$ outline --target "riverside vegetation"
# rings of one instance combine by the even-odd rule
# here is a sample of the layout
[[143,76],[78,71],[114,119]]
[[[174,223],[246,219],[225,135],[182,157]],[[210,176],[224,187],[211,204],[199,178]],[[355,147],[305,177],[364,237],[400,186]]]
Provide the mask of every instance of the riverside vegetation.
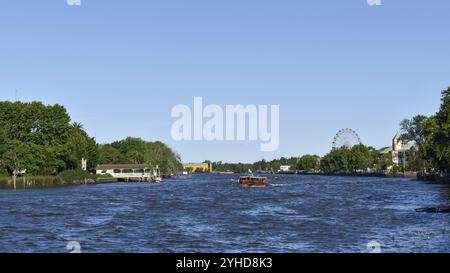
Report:
[[[168,175],[178,173],[182,168],[180,156],[162,142],[148,142],[138,138],[129,138],[108,144],[98,144],[95,139],[89,136],[80,123],[71,123],[71,119],[64,107],[59,105],[47,106],[39,102],[26,103],[20,102],[0,102],[0,188],[10,188],[12,184],[12,176],[14,172],[25,172],[17,181],[17,187],[48,187],[78,184],[95,180],[97,176],[91,175],[98,164],[108,164],[121,163],[158,165],[162,173]],[[333,150],[322,158],[315,155],[307,155],[300,157],[283,158],[270,161],[262,160],[253,164],[213,162],[213,169],[217,172],[245,173],[250,169],[265,172],[274,172],[284,165],[292,166],[292,171],[318,172],[329,174],[349,174],[361,172],[391,172],[414,171],[419,172],[426,178],[447,180],[450,169],[450,88],[442,92],[441,106],[438,112],[430,117],[419,115],[401,122],[402,139],[406,142],[415,142],[418,148],[406,152],[407,163],[404,167],[393,164],[390,154],[381,154],[374,148],[361,145]],[[87,159],[87,172],[81,171],[81,158]]]
[[307,155],[300,157],[283,158],[270,161],[262,160],[252,164],[213,162],[213,169],[218,172],[234,172],[239,173],[246,172],[251,169],[263,172],[273,172],[279,170],[281,166],[286,165],[291,166],[291,171],[316,172],[332,174],[379,173],[388,173],[394,174],[407,171],[414,172],[420,172],[420,176],[435,179],[442,179],[448,181],[448,174],[450,170],[450,87],[446,90],[442,91],[441,104],[439,111],[435,115],[428,117],[419,114],[411,119],[404,119],[399,126],[402,133],[402,139],[405,143],[412,142],[417,143],[417,149],[412,149],[406,152],[407,165],[403,166],[394,165],[391,154],[381,154],[376,148],[358,145],[351,148],[343,147],[331,151],[322,158],[316,155]]
[[442,92],[441,105],[439,110],[436,114],[429,117],[421,115],[417,115],[411,119],[406,119],[402,121],[401,126],[403,134],[402,137],[405,141],[414,141],[418,146],[418,152],[411,151],[406,155],[410,164],[406,167],[411,170],[420,171],[424,177],[429,178],[433,180],[438,179],[443,179],[448,182],[450,170],[450,87]]
[[[13,173],[19,173],[17,180],[17,188],[30,187],[37,187],[41,188],[59,186],[79,184],[96,180],[94,173],[97,164],[118,163],[126,163],[139,164],[143,163],[159,165],[162,173],[167,174],[178,172],[181,168],[180,156],[163,143],[159,142],[148,142],[138,138],[129,138],[109,144],[98,144],[95,139],[89,136],[80,123],[72,122],[65,108],[60,105],[45,105],[40,102],[25,103],[21,102],[0,102],[0,188],[12,188]],[[82,171],[81,158],[87,159],[87,171]]]

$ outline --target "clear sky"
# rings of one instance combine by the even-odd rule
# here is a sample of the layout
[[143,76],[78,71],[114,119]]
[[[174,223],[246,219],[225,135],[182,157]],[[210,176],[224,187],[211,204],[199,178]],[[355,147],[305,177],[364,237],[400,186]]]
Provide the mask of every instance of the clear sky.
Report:
[[[179,152],[184,162],[199,162],[207,159],[235,162],[244,162],[310,153],[322,155],[330,150],[333,136],[341,128],[351,127],[359,133],[364,144],[380,148],[390,144],[401,120],[419,113],[428,115],[437,112],[441,91],[450,85],[450,0],[382,0],[382,6],[369,6],[365,0],[221,0],[81,0],[81,6],[68,6],[65,0],[0,0],[0,100],[14,100],[16,88],[21,101],[37,100],[49,104],[59,103],[66,106],[74,121],[81,122],[90,134],[102,143],[133,136],[165,142]],[[169,133],[173,122],[169,112],[177,104],[192,105],[194,96],[202,96],[206,104],[279,104],[281,113],[280,149],[275,152],[259,152],[259,142],[175,142]]]

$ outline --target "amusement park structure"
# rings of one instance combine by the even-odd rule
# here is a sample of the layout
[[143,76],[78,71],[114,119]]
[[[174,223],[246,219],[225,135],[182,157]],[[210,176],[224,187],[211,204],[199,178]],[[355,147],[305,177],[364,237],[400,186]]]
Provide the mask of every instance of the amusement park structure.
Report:
[[336,135],[333,140],[332,146],[333,150],[343,147],[352,148],[352,147],[357,145],[362,144],[361,140],[357,132],[354,130],[350,128],[346,128],[341,130],[336,134]]

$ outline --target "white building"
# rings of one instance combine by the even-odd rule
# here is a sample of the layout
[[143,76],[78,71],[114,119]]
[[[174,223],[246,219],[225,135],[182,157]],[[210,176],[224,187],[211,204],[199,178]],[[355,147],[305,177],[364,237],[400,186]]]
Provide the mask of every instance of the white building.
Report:
[[291,166],[280,166],[280,172],[287,172],[291,171]]
[[123,180],[128,181],[160,181],[161,177],[160,171],[158,166],[147,164],[106,164],[97,166],[96,171],[96,175],[109,175],[114,178]]
[[392,159],[393,163],[399,166],[406,166],[407,162],[407,160],[406,155],[408,151],[416,151],[418,150],[418,146],[414,143],[408,143],[406,144],[402,142],[401,136],[398,132],[394,137],[392,143],[392,147],[382,150],[381,153],[386,154],[390,153],[392,155]]

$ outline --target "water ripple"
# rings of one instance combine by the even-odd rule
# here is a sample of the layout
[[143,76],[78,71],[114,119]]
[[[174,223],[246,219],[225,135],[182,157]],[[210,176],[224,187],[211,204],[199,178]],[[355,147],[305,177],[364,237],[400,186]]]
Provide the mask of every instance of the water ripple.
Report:
[[416,208],[429,207],[448,203],[450,192],[447,186],[427,184],[407,179],[397,179],[280,175],[268,177],[275,185],[262,189],[242,189],[239,185],[237,175],[195,175],[190,178],[175,179],[159,185],[122,183],[54,189],[11,191],[0,190],[0,252],[67,252],[66,246],[69,241],[79,241],[84,252],[247,252],[364,252],[369,241],[378,240],[385,252],[450,252],[450,219],[448,214],[415,213]]

